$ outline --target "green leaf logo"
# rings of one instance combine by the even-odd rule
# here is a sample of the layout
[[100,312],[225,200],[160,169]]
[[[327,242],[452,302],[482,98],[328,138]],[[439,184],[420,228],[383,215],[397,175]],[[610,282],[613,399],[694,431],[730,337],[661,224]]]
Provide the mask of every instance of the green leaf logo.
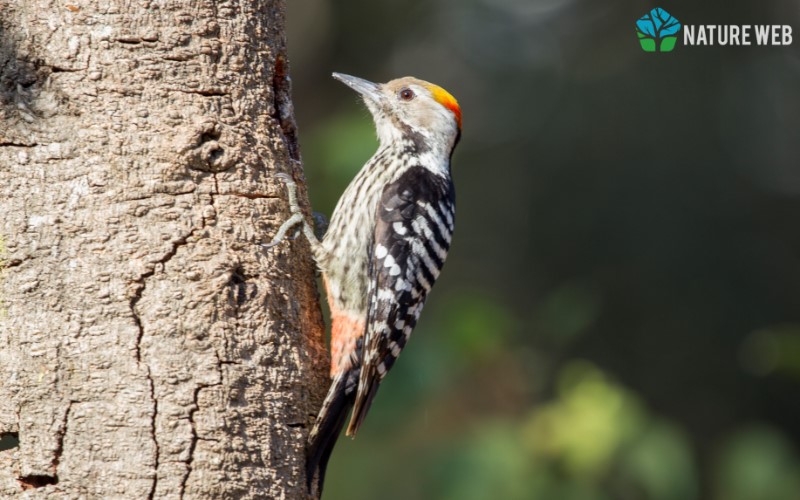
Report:
[[674,49],[677,39],[677,34],[680,30],[682,26],[680,22],[663,9],[659,8],[655,8],[642,17],[636,22],[636,30],[639,41],[642,48],[645,52],[669,52]]

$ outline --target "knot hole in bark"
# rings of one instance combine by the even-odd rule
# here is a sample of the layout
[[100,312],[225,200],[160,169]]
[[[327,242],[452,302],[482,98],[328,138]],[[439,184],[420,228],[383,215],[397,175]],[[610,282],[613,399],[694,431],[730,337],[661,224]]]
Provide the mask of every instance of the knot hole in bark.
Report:
[[212,120],[205,120],[195,125],[184,137],[178,151],[183,154],[189,169],[211,172],[220,172],[231,168],[235,162],[235,158],[223,147],[226,143],[222,140],[223,130],[220,124]]
[[256,283],[249,281],[249,277],[245,273],[241,266],[237,266],[231,273],[231,276],[228,282],[229,292],[229,298],[232,303],[238,306],[251,299],[257,295],[258,291]]

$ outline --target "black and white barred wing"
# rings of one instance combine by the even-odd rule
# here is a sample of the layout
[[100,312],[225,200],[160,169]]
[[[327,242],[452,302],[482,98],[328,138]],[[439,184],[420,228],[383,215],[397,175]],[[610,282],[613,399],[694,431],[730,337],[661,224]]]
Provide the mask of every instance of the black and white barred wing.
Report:
[[438,277],[447,256],[454,227],[454,192],[452,182],[421,167],[414,167],[385,188],[377,208],[376,226],[371,251],[369,271],[371,285],[362,362],[353,412],[347,434],[354,435],[363,421],[382,379],[391,368],[408,340],[419,317],[428,293]]

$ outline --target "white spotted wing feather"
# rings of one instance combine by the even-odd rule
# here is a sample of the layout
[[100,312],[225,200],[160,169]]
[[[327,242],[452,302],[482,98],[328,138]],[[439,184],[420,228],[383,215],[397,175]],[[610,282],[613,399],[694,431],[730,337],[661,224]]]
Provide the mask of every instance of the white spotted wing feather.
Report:
[[355,435],[367,412],[382,379],[391,368],[408,340],[421,312],[428,293],[437,279],[444,264],[450,244],[454,227],[454,192],[451,180],[421,167],[412,167],[394,182],[387,185],[377,206],[376,225],[370,250],[369,267],[370,284],[367,321],[362,361],[353,412],[346,434]]

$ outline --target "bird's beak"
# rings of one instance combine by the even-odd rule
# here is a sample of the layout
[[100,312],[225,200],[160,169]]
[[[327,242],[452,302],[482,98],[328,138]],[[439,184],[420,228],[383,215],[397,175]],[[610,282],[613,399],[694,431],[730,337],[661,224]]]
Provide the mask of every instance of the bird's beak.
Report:
[[382,96],[379,85],[377,84],[363,79],[348,75],[334,72],[332,74],[333,78],[338,80],[345,84],[360,94],[366,99],[368,99],[377,104],[381,100]]

